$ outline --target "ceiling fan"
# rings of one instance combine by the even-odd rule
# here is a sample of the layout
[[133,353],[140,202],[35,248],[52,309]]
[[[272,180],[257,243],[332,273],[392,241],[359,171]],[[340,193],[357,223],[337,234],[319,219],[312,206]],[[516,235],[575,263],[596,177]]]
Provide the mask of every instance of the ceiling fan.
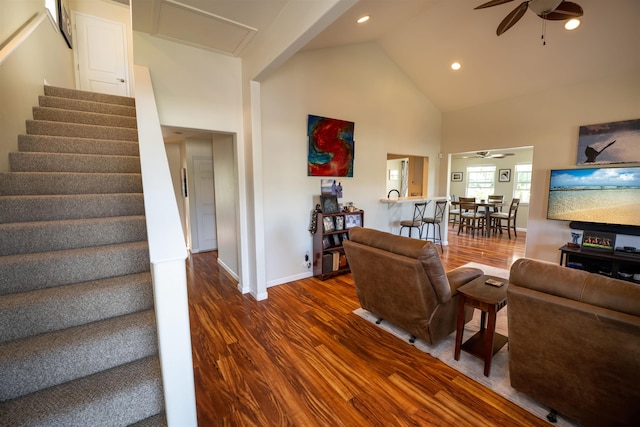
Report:
[[[521,3],[511,12],[504,18],[497,28],[496,33],[499,36],[509,29],[519,21],[529,8],[540,17],[546,20],[566,20],[579,17],[583,15],[583,10],[581,6],[573,2],[560,0],[526,0]],[[482,9],[511,2],[512,0],[491,0],[473,9]]]
[[483,158],[481,159],[490,158],[504,158],[508,156],[512,156],[516,154],[514,153],[500,153],[492,154],[488,151],[480,151],[475,154],[459,157],[462,158]]

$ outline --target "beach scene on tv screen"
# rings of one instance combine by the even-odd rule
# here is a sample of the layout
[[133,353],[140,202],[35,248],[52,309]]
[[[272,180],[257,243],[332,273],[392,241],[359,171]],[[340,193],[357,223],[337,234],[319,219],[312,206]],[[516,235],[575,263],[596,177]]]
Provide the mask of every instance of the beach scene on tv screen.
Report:
[[547,218],[551,219],[640,226],[640,168],[607,168],[556,170],[551,170]]

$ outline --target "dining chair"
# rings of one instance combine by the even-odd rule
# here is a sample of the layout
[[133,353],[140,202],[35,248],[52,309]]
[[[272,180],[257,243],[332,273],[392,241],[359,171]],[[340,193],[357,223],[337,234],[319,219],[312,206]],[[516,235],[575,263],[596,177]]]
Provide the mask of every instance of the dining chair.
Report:
[[427,202],[414,203],[414,210],[413,219],[409,220],[404,220],[400,221],[400,228],[399,235],[402,235],[402,230],[405,228],[409,228],[408,237],[412,237],[412,229],[417,228],[419,232],[419,238],[422,239],[423,220],[426,210]]
[[[489,195],[487,199],[487,202],[492,203],[502,203],[504,199],[504,195]],[[492,212],[497,212],[502,211],[502,207],[500,206],[499,206],[491,208]],[[488,208],[482,207],[478,210],[486,214],[485,209],[490,209]]]
[[[485,215],[485,221],[487,218],[487,210],[489,210],[489,214],[495,212],[502,212],[502,204],[504,200],[504,195],[489,195],[487,201],[490,203],[498,203],[501,205],[490,207],[492,208],[487,207],[483,207],[479,210]],[[487,224],[487,227],[490,231],[493,227],[493,219],[489,218],[490,224]]]
[[480,230],[482,235],[485,228],[485,214],[478,212],[478,206],[475,202],[475,198],[473,201],[463,201],[463,198],[460,198],[460,220],[457,234],[459,235],[464,228],[467,232],[471,229],[472,237],[475,237],[475,230]]
[[[459,214],[460,214],[460,210],[459,207],[455,207],[452,203],[449,210],[448,218],[448,222],[452,224],[452,228],[455,229],[455,226],[457,222],[456,220]],[[456,196],[452,194],[450,198],[451,203],[456,201]]]
[[[506,227],[506,231],[507,229],[509,240],[510,238],[510,232],[512,228],[517,239],[516,223],[517,211],[519,206],[520,200],[519,198],[514,198],[511,202],[508,212],[495,212],[490,214],[492,224],[492,228],[493,232],[497,232],[499,230],[501,234]],[[507,221],[505,226],[504,221]]]
[[[453,218],[452,229],[455,229],[456,221],[456,217],[457,217],[461,214],[460,203],[465,202],[475,202],[475,198],[471,197],[460,197],[458,200],[457,208],[450,209],[449,214],[449,221],[451,221],[451,216],[453,213]],[[452,201],[455,201],[455,196],[452,195]],[[459,217],[458,219],[458,224],[459,222]],[[454,206],[453,203],[452,206]]]
[[[488,202],[501,203],[503,203],[504,199],[504,195],[489,195],[488,198]],[[502,206],[496,206],[498,207],[494,207],[494,212],[498,212],[502,211]]]
[[[429,240],[429,234],[430,226],[433,225],[433,237],[431,240],[436,244],[440,244],[441,251],[443,254],[442,236],[441,223],[443,222],[446,209],[448,202],[447,200],[435,200],[435,208],[433,217],[423,217],[423,223],[427,225],[425,236],[425,240]],[[436,238],[436,229],[438,233]]]

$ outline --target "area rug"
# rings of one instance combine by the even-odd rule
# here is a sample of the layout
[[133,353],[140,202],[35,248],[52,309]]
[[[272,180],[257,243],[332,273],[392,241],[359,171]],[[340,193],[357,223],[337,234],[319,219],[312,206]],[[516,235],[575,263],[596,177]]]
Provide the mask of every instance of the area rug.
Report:
[[[543,406],[527,396],[513,389],[510,385],[508,367],[508,345],[506,345],[493,357],[490,376],[486,378],[483,374],[484,365],[482,361],[464,352],[461,352],[460,360],[456,361],[454,357],[455,339],[455,332],[433,347],[418,338],[414,344],[409,343],[410,334],[394,325],[384,321],[376,325],[377,316],[359,307],[354,313],[378,327],[400,339],[404,345],[413,345],[418,349],[431,355],[475,381],[484,385],[505,398],[546,421],[546,416],[549,412],[548,408]],[[508,279],[509,271],[477,263],[468,263],[463,266],[480,268],[486,274]],[[479,330],[480,311],[475,309],[473,320],[465,326],[464,339],[468,339]],[[496,331],[507,336],[507,306],[498,312],[496,324]],[[570,420],[558,414],[557,426],[564,427],[578,426]]]

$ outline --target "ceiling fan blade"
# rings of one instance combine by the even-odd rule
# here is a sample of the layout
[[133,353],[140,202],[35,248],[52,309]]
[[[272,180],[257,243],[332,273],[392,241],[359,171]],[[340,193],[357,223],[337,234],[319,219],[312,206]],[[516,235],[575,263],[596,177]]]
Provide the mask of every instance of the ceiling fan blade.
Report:
[[540,17],[549,20],[565,20],[579,17],[583,15],[583,10],[581,6],[575,3],[567,1],[563,1],[556,9],[548,14]]
[[524,1],[503,19],[503,20],[499,25],[495,33],[499,36],[505,32],[518,22],[526,12],[528,7],[528,1]]
[[503,4],[513,1],[514,0],[492,0],[490,1],[485,3],[478,6],[474,8],[474,10],[486,8]]

